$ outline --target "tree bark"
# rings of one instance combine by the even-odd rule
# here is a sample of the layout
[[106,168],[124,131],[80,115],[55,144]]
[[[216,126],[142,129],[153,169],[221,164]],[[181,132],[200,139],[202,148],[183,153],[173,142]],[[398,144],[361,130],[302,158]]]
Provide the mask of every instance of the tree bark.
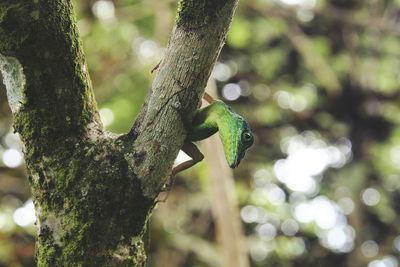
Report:
[[145,266],[146,259],[142,239],[147,219],[151,213],[160,189],[171,172],[171,166],[186,136],[186,130],[189,125],[214,63],[223,44],[237,0],[181,0],[177,20],[166,53],[148,96],[132,129],[128,134],[118,136],[105,131],[100,121],[84,57],[79,40],[72,9],[71,0],[2,0],[0,4],[0,69],[7,92],[8,101],[13,112],[15,130],[19,133],[24,144],[24,151],[37,217],[37,266]]

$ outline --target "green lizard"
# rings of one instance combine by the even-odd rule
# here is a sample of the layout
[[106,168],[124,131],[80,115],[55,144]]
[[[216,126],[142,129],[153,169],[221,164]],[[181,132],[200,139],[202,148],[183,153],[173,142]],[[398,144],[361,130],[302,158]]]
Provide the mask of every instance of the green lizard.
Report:
[[206,139],[218,131],[224,148],[224,151],[228,164],[232,168],[237,167],[242,159],[245,155],[246,151],[254,143],[254,138],[248,123],[245,119],[233,111],[230,107],[220,100],[214,100],[211,96],[206,93],[203,98],[210,104],[206,107],[198,110],[195,115],[184,145],[183,144],[182,150],[193,159],[182,163],[173,168],[172,175],[174,175],[196,164],[204,158],[203,154],[199,150],[192,142]]
[[[192,159],[175,166],[172,170],[172,177],[178,173],[193,166],[197,163],[203,160],[204,156],[192,142],[202,140],[207,138],[219,131],[220,137],[223,144],[225,156],[230,167],[233,168],[237,167],[240,162],[245,155],[247,149],[251,147],[254,142],[254,138],[248,123],[245,119],[233,111],[230,107],[220,100],[215,100],[208,93],[204,93],[203,99],[210,105],[207,107],[197,110],[187,137],[181,150],[191,157]],[[151,70],[151,74],[160,67],[162,60]],[[201,105],[201,100],[199,104]]]

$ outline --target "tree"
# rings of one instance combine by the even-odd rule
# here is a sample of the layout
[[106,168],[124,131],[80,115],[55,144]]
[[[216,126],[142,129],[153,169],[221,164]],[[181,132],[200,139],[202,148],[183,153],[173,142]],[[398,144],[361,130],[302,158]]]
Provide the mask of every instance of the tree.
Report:
[[223,0],[181,1],[175,27],[160,68],[138,117],[129,133],[122,135],[116,135],[105,131],[100,121],[82,49],[80,44],[70,1],[35,0],[30,2],[5,0],[0,3],[0,68],[7,91],[8,102],[13,112],[15,131],[19,133],[25,146],[24,150],[35,207],[38,219],[37,258],[38,266],[144,266],[146,259],[142,239],[146,223],[156,202],[157,196],[169,175],[174,160],[185,139],[186,129],[199,102],[211,70],[223,44],[237,0]]

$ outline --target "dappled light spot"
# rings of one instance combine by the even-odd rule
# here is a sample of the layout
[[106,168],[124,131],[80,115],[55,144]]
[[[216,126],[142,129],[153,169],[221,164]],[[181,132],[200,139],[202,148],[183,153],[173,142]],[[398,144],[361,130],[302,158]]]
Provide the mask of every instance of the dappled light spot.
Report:
[[238,82],[239,85],[241,89],[241,95],[246,97],[251,95],[252,91],[251,86],[249,82],[245,80],[242,80]]
[[322,245],[336,252],[340,253],[344,253],[348,252],[352,250],[354,246],[354,242],[355,234],[354,229],[350,226],[337,226],[324,233],[320,235],[320,240]]
[[347,223],[346,219],[343,214],[340,208],[333,202],[324,196],[319,196],[310,201],[301,203],[295,206],[294,205],[293,213],[294,217],[300,222],[305,223],[315,222],[321,229],[331,229],[336,226],[341,225],[346,225]]
[[21,142],[20,138],[18,134],[13,132],[13,130],[12,130],[8,133],[7,133],[4,139],[5,144],[10,148],[13,148],[19,150],[21,149]]
[[286,196],[284,191],[278,186],[274,184],[269,184],[265,186],[266,189],[269,202],[274,205],[282,205],[285,201]]
[[253,175],[253,183],[254,187],[263,187],[271,181],[272,181],[273,177],[271,172],[269,170],[262,168],[260,168],[255,171]]
[[349,197],[342,197],[344,198],[340,198],[337,203],[340,207],[345,215],[349,215],[350,214],[354,211],[355,205],[353,200]]
[[104,0],[99,0],[94,3],[92,7],[92,11],[95,16],[101,20],[110,20],[114,18],[115,16],[115,7],[113,2],[112,1]]
[[278,0],[281,2],[286,5],[297,6],[302,7],[300,8],[305,8],[310,9],[315,7],[317,1],[315,0]]
[[370,262],[368,265],[368,267],[398,267],[398,260],[393,256],[385,256],[385,257],[379,260],[375,260]]
[[283,190],[278,186],[274,184],[269,183],[261,187],[255,188],[253,192],[251,193],[251,197],[254,203],[256,203],[260,205],[266,204],[270,204],[278,206],[284,204],[286,196]]
[[10,149],[5,150],[2,156],[3,163],[8,167],[11,168],[15,168],[21,165],[23,160],[23,157],[21,152],[15,149],[12,148]]
[[258,211],[256,207],[251,205],[246,205],[248,206],[243,207],[240,212],[240,215],[243,221],[247,223],[252,223],[257,221],[258,215]]
[[114,113],[111,109],[107,108],[101,108],[99,112],[101,121],[102,121],[103,125],[107,127],[108,126],[112,124],[114,120]]
[[285,109],[289,109],[290,108],[291,94],[285,91],[278,91],[275,95],[277,102],[280,107]]
[[250,250],[250,255],[253,260],[257,262],[261,262],[265,260],[266,259],[268,255],[273,249],[270,245],[264,242],[259,241],[252,244],[251,243]]
[[256,231],[258,235],[262,240],[266,240],[268,241],[273,239],[276,237],[277,231],[275,226],[269,223],[265,223],[265,224],[258,225],[256,228]]
[[261,101],[265,101],[271,94],[271,90],[267,85],[263,84],[258,84],[253,87],[253,94],[256,99],[261,102]]
[[380,193],[374,188],[368,188],[364,190],[361,195],[361,199],[365,205],[372,206],[374,206],[378,204],[380,200]]
[[393,241],[393,247],[396,251],[400,252],[400,236],[397,236]]
[[279,181],[283,182],[291,190],[305,193],[309,195],[315,194],[320,189],[317,181],[319,177],[328,167],[339,168],[343,166],[351,157],[351,150],[349,150],[347,146],[340,145],[340,146],[329,145],[312,134],[307,132],[302,135],[298,135],[284,139],[281,145],[282,151],[288,154],[287,158],[276,161],[274,165],[274,172]]
[[14,222],[12,218],[12,213],[10,213],[6,211],[0,211],[0,230],[6,232],[13,230]]
[[239,84],[233,83],[229,83],[225,85],[222,90],[222,95],[226,100],[233,101],[238,99],[241,95],[241,86],[240,88]]
[[309,9],[302,8],[298,10],[297,10],[296,14],[298,19],[303,22],[308,22],[312,21],[314,17],[314,13],[313,11]]
[[397,165],[400,161],[400,146],[395,146],[390,149],[390,158],[393,163]]
[[314,216],[313,214],[314,212],[311,205],[307,203],[301,203],[294,208],[294,215],[297,220],[302,223],[308,223],[314,220]]
[[315,211],[314,220],[319,227],[323,229],[330,229],[338,225],[345,225],[347,222],[339,207],[334,202],[323,196],[319,196],[312,200],[311,204],[314,211]]
[[220,62],[216,62],[216,63],[211,74],[211,77],[217,80],[217,81],[224,82],[228,80],[232,77],[232,71],[228,64],[227,64]]
[[292,238],[290,244],[289,249],[292,254],[296,256],[298,256],[304,253],[306,250],[305,242],[304,242],[303,238]]
[[308,200],[307,196],[304,193],[300,192],[292,192],[289,197],[289,201],[290,205],[294,206],[295,205],[299,204]]
[[151,40],[146,40],[142,42],[139,47],[138,52],[142,57],[149,58],[154,57],[157,53],[158,46],[157,43]]
[[13,216],[14,222],[18,225],[22,227],[26,227],[31,226],[35,222],[36,218],[34,207],[32,200],[28,200],[23,206],[19,208],[14,211]]
[[159,63],[163,53],[164,49],[160,47],[159,43],[153,40],[149,39],[145,39],[142,37],[138,37],[133,40],[132,44],[132,48],[134,52],[138,57],[141,63],[146,65]]
[[91,27],[91,26],[90,22],[86,19],[80,19],[77,23],[78,30],[80,35],[83,36],[85,36],[90,33]]
[[299,227],[298,223],[295,220],[291,219],[287,219],[282,223],[281,228],[282,232],[287,236],[293,236],[299,231]]
[[374,257],[378,254],[379,250],[379,246],[378,245],[375,241],[371,240],[367,240],[361,244],[361,251],[364,256],[370,258]]

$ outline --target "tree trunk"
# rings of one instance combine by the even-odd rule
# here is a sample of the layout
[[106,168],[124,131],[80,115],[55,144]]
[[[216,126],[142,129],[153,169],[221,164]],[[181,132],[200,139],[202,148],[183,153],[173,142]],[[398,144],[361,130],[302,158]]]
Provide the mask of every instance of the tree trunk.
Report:
[[25,147],[24,151],[37,217],[37,258],[38,266],[144,266],[146,259],[142,239],[147,219],[151,213],[159,191],[170,173],[172,164],[186,136],[186,131],[201,96],[214,63],[224,42],[226,33],[238,0],[182,0],[177,19],[166,53],[151,89],[132,130],[127,134],[118,136],[105,131],[100,121],[83,53],[80,45],[70,0],[2,0],[0,4],[0,68],[7,91],[8,100],[14,116],[14,128],[20,135]]

